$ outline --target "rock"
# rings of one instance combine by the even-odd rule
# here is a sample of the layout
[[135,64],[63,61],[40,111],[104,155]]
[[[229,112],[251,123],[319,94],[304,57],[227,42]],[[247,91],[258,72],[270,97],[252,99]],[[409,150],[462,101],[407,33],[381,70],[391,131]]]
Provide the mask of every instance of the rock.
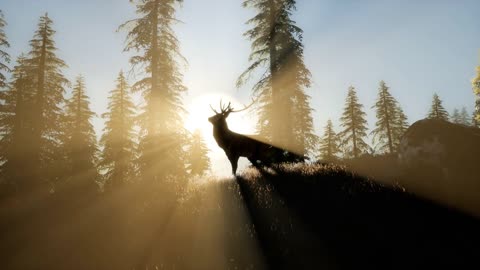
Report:
[[398,158],[402,167],[410,169],[428,169],[433,170],[446,179],[461,177],[477,177],[480,183],[480,129],[463,125],[451,123],[443,120],[425,119],[416,122],[408,128],[401,141],[398,153]]

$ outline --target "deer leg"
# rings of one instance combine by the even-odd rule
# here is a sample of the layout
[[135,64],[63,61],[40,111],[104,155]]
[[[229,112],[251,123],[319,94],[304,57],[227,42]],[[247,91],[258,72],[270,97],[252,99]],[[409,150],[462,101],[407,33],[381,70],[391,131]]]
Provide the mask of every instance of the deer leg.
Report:
[[231,164],[232,169],[232,173],[235,177],[236,176],[236,172],[238,164],[238,161],[239,157],[237,156],[228,156],[229,160]]

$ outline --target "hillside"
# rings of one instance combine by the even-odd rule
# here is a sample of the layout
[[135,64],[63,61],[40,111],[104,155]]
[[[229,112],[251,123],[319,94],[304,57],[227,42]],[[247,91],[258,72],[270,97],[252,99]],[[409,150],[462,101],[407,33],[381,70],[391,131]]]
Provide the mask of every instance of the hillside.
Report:
[[340,166],[319,164],[312,165],[283,166],[262,173],[250,168],[236,179],[212,180],[200,185],[190,185],[182,196],[171,194],[151,185],[137,184],[121,192],[79,199],[71,196],[52,196],[31,207],[19,203],[14,206],[3,203],[1,210],[1,269],[148,269],[258,269],[303,269],[307,268],[348,269],[367,267],[381,269],[430,268],[447,265],[465,269],[468,264],[479,265],[477,257],[480,251],[479,220],[472,217],[419,198],[398,187],[388,187],[361,177]]

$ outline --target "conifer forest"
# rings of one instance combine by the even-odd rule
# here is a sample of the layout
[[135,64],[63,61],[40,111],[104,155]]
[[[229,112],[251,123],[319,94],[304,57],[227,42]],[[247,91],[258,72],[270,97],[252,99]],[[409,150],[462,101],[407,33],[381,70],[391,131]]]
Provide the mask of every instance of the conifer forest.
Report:
[[[0,1],[0,269],[362,269],[430,269],[443,266],[458,269],[479,268],[480,238],[480,25],[478,1],[408,3],[401,1],[373,1],[293,0],[185,1],[181,0],[63,1]],[[103,22],[97,29],[88,21]]]

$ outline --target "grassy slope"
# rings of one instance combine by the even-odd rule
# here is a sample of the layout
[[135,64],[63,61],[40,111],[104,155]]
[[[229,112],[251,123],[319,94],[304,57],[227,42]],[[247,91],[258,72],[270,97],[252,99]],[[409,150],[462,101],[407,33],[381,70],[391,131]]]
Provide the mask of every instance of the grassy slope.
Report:
[[[238,182],[256,228],[269,265],[274,267],[303,265],[307,267],[325,265],[333,269],[371,267],[383,269],[406,269],[414,266],[431,268],[442,265],[450,265],[456,268],[473,263],[480,267],[477,257],[480,252],[479,239],[479,221],[471,217],[414,196],[399,188],[383,186],[348,172],[343,167],[314,165],[312,166],[284,167],[278,169],[277,173],[249,174],[239,178]],[[285,233],[281,234],[273,232],[269,229],[269,224],[280,216],[280,226]],[[273,206],[267,209],[261,207],[261,201],[273,197]],[[272,191],[267,194],[263,191],[267,188]]]
[[201,185],[191,185],[187,193],[180,198],[172,194],[163,183],[139,183],[114,193],[85,198],[66,193],[16,208],[0,204],[0,269],[147,269],[163,269],[306,269],[327,267],[323,269],[355,269],[365,267],[383,269],[430,268],[449,265],[459,269],[472,262],[478,268],[480,221],[464,214],[418,198],[399,188],[383,186],[351,173],[339,166],[307,165],[303,166],[285,166],[260,173],[253,169],[247,170],[235,180],[211,181]]

